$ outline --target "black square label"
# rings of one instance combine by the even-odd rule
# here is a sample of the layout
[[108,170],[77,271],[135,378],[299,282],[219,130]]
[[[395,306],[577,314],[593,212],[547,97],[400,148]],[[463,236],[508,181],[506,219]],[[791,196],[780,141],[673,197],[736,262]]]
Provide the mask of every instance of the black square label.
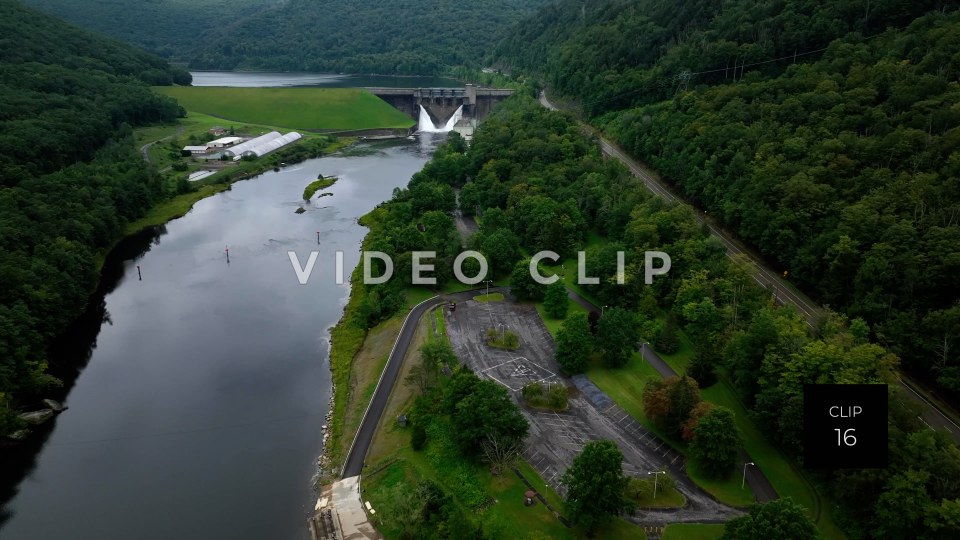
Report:
[[888,462],[888,428],[887,415],[888,403],[887,384],[805,384],[804,389],[804,466],[811,468],[885,468]]

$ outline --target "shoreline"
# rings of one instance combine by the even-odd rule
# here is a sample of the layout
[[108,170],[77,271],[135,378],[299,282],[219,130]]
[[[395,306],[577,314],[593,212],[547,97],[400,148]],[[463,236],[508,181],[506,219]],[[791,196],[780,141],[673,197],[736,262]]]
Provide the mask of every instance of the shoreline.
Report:
[[[106,248],[96,254],[94,271],[97,276],[96,285],[88,292],[86,302],[83,309],[57,337],[54,342],[62,340],[89,312],[104,284],[106,263],[119,246],[147,230],[165,225],[188,214],[196,203],[211,196],[230,190],[234,183],[254,178],[276,167],[273,163],[263,160],[250,169],[241,171],[235,177],[228,173],[214,182],[201,184],[195,191],[181,194],[160,202],[152,207],[138,220],[128,223],[121,234]],[[28,432],[26,436],[18,439],[9,438],[9,434],[0,433],[1,447],[21,446],[24,442],[35,439],[36,435],[42,432],[42,427],[48,423],[27,426]],[[323,147],[321,158],[333,154],[355,143],[358,139],[351,137],[341,137]],[[55,391],[48,393],[60,401],[65,400],[69,392],[63,393]],[[289,156],[287,164],[292,165],[312,158],[308,157],[298,158]]]

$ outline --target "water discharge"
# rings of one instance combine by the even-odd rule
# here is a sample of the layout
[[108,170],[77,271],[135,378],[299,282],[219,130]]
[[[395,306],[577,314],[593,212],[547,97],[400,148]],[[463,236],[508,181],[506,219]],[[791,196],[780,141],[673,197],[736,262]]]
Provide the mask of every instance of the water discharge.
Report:
[[420,112],[418,124],[418,131],[434,133],[441,133],[450,132],[461,119],[463,114],[463,105],[459,106],[449,120],[442,126],[435,125],[431,117],[424,107],[420,104]]

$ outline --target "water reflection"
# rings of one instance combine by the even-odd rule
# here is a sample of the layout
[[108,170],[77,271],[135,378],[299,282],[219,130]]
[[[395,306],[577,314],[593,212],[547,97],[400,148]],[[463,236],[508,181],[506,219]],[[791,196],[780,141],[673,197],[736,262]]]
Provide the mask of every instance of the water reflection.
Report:
[[[310,484],[320,446],[330,386],[327,329],[339,319],[348,289],[335,284],[332,257],[321,257],[307,286],[299,286],[285,251],[294,250],[304,259],[317,245],[317,231],[321,231],[321,255],[342,249],[348,269],[358,262],[357,244],[367,231],[355,222],[419,171],[442,137],[430,135],[415,140],[384,141],[363,145],[357,156],[329,156],[233,185],[231,190],[199,202],[186,217],[122,242],[107,260],[100,290],[83,318],[54,346],[54,373],[66,382],[61,396],[71,408],[25,444],[3,450],[0,483],[0,537],[7,539],[67,538],[109,538],[128,533],[145,540],[184,537],[303,538],[305,518],[315,502]],[[340,177],[330,193],[303,215],[294,213],[304,187],[319,175]],[[229,246],[231,263],[225,263],[225,246]],[[143,280],[137,278],[136,265],[143,269]]]

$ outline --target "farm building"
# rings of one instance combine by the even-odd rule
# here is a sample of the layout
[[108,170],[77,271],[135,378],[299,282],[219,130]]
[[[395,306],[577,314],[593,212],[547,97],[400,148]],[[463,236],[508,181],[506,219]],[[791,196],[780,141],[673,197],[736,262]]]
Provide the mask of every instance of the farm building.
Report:
[[224,155],[228,157],[235,157],[242,156],[243,152],[251,149],[263,143],[281,137],[280,133],[276,131],[272,131],[265,134],[236,145],[224,151]]
[[276,138],[264,142],[254,147],[242,152],[242,156],[252,155],[256,157],[262,156],[283,147],[300,139],[301,135],[296,132],[290,132],[280,137]]
[[227,137],[223,137],[209,142],[207,145],[210,148],[224,148],[233,145],[242,141],[242,137],[229,136]]
[[221,136],[226,134],[226,130],[223,127],[219,126],[215,126],[209,129],[209,133],[215,136]]
[[208,149],[207,146],[193,146],[189,145],[184,147],[183,146],[183,151],[192,154],[202,154],[206,153]]
[[250,156],[259,157],[287,145],[300,139],[301,135],[296,132],[292,132],[282,135],[278,132],[274,131],[261,136],[247,141],[230,148],[224,151],[225,156],[238,160],[244,156]]

